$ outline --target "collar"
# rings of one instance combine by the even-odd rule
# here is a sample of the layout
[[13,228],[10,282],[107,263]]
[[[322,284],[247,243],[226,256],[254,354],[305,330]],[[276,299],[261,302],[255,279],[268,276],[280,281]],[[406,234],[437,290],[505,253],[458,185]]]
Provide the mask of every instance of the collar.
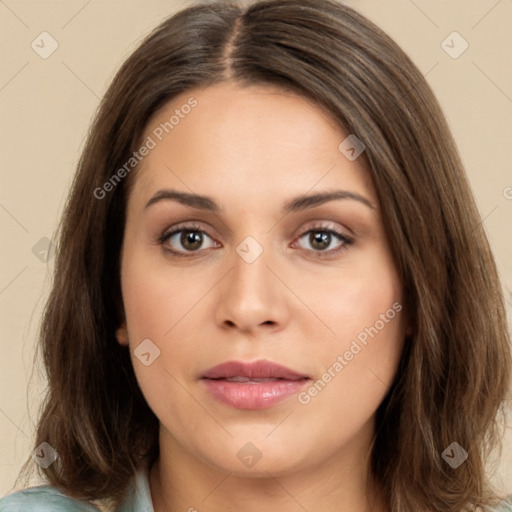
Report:
[[127,489],[125,497],[121,505],[116,510],[116,512],[154,512],[151,496],[149,482],[149,467],[145,466],[136,473],[129,488]]

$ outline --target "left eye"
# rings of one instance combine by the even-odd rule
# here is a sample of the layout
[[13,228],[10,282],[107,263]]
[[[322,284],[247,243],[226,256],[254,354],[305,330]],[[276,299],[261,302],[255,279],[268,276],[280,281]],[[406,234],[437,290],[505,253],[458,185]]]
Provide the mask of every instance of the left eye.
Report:
[[[306,232],[299,237],[299,240],[306,239],[314,252],[331,253],[337,252],[339,250],[352,243],[352,240],[343,234],[333,229],[318,228],[312,229]],[[337,248],[327,250],[336,238],[339,242]]]

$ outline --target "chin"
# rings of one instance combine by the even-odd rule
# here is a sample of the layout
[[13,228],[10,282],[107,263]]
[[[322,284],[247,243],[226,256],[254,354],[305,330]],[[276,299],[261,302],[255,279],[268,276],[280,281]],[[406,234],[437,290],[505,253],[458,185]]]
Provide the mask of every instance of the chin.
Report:
[[[255,440],[255,442],[247,441],[230,443],[230,446],[215,454],[211,454],[207,457],[209,464],[220,470],[232,473],[233,475],[241,477],[268,478],[270,473],[272,476],[276,476],[288,474],[295,472],[302,468],[306,454],[301,454],[292,446],[284,447],[282,443],[278,443],[277,446],[271,443]],[[250,436],[245,438],[250,440]]]

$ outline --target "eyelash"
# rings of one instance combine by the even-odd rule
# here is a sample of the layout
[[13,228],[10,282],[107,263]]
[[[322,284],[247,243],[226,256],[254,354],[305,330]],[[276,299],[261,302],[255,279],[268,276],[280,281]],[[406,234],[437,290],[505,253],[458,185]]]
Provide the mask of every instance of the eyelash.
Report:
[[[306,251],[310,251],[316,253],[318,258],[327,258],[335,256],[349,248],[347,247],[354,243],[354,240],[343,233],[338,231],[330,225],[323,224],[319,224],[311,227],[299,235],[296,240],[299,240],[306,235],[312,232],[328,233],[335,236],[342,243],[338,248],[327,251],[319,251],[304,249]],[[211,238],[199,225],[193,224],[195,225],[182,225],[168,233],[163,233],[158,239],[158,243],[163,246],[171,237],[183,231],[199,232],[204,234]],[[190,251],[188,254],[180,251],[177,251],[168,247],[164,247],[164,250],[172,256],[170,257],[192,257],[201,251]]]

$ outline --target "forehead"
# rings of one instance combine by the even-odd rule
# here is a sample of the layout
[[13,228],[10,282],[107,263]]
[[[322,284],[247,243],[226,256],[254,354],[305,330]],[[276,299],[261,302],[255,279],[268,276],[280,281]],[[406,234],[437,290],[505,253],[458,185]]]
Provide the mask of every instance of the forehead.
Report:
[[202,188],[223,190],[225,195],[236,194],[249,198],[258,194],[304,193],[317,183],[325,187],[344,186],[358,188],[374,198],[372,183],[361,159],[350,161],[339,151],[339,145],[347,136],[329,114],[308,99],[275,87],[254,85],[244,87],[229,83],[189,90],[174,98],[157,111],[149,121],[144,131],[144,140],[152,139],[154,146],[144,158],[136,175],[135,190],[145,196],[161,186],[172,186],[195,191]]

